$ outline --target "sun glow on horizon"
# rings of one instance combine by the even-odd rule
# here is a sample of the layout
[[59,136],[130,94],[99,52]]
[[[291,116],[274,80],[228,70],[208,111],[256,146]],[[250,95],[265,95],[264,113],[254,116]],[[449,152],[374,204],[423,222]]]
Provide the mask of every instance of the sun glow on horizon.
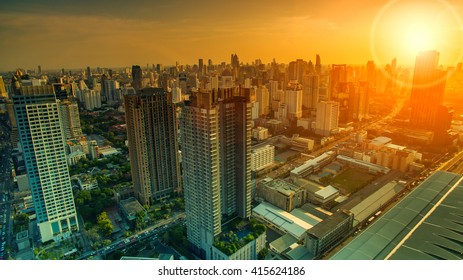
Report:
[[438,50],[444,58],[444,63],[455,63],[461,59],[463,51],[461,47],[463,44],[462,21],[458,14],[443,0],[396,0],[388,3],[378,14],[372,28],[370,36],[370,48],[373,55],[380,64],[384,64],[391,60],[393,57],[397,56],[399,61],[406,61],[412,65],[416,57],[419,52],[429,50]]

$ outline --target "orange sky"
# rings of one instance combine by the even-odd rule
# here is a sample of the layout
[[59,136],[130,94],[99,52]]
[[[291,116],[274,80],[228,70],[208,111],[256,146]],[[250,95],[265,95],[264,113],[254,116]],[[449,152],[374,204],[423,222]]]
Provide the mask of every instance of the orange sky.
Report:
[[314,60],[317,53],[321,55],[322,63],[354,63],[365,64],[367,60],[374,60],[379,64],[386,64],[396,56],[399,64],[412,64],[419,50],[436,49],[441,53],[440,63],[453,65],[462,60],[461,54],[463,43],[462,26],[463,0],[408,0],[382,1],[339,0],[315,1],[311,0],[291,1],[242,0],[228,1],[150,0],[128,1],[117,0],[109,1],[72,1],[65,5],[59,0],[37,1],[33,0],[15,1],[2,0],[0,12],[0,70],[13,70],[19,67],[32,68],[42,65],[42,69],[59,68],[109,67],[154,64],[172,65],[177,61],[182,64],[195,64],[198,58],[212,59],[214,63],[229,62],[231,53],[237,53],[242,62],[250,62],[259,57],[265,64],[273,59],[285,63],[297,59]]

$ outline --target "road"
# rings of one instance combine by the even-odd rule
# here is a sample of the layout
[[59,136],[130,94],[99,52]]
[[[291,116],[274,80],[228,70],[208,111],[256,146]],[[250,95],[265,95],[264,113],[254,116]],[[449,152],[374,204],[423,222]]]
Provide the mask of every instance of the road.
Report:
[[84,253],[79,259],[87,259],[91,256],[101,256],[103,257],[117,250],[122,250],[128,246],[135,244],[137,242],[156,236],[160,231],[170,227],[174,225],[180,221],[185,219],[186,215],[185,213],[179,213],[168,219],[162,221],[131,236],[117,240],[105,247],[98,250]]
[[12,242],[13,240],[13,222],[11,218],[12,213],[11,204],[12,204],[11,197],[11,192],[13,185],[11,178],[11,147],[9,141],[9,129],[4,122],[0,122],[0,128],[1,132],[0,139],[1,148],[0,177],[0,223],[2,226],[0,232],[0,259],[6,259],[8,256],[7,247],[11,248],[14,247]]

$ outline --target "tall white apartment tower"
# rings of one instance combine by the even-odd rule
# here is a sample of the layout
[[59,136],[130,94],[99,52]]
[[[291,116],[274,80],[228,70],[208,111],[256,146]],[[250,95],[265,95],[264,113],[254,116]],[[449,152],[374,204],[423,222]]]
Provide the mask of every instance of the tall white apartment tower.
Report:
[[339,103],[334,101],[320,101],[317,106],[316,120],[315,129],[315,133],[321,135],[325,136],[329,136],[333,130],[338,128],[339,112]]
[[188,240],[192,248],[205,259],[211,259],[214,238],[222,232],[222,222],[236,216],[243,218],[249,218],[251,213],[251,160],[250,156],[251,132],[251,105],[249,97],[240,96],[241,92],[238,88],[228,88],[217,91],[199,91],[186,103],[182,111],[180,122],[181,135],[180,144],[182,152],[183,184],[184,189]]
[[297,83],[294,83],[289,85],[288,90],[287,88],[286,93],[287,117],[292,120],[294,119],[301,118],[302,116],[302,107],[303,93],[301,85]]
[[30,86],[22,87],[19,94],[13,96],[15,116],[17,120],[20,142],[22,146],[28,178],[36,213],[37,221],[41,236],[42,242],[53,240],[58,240],[69,237],[71,233],[79,229],[66,156],[63,128],[60,121],[61,116],[59,107],[59,103],[56,99],[52,86]]

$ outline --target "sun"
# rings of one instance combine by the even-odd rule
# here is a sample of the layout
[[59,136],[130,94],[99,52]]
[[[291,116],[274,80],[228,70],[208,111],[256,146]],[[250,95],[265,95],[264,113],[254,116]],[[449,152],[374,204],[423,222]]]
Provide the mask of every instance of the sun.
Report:
[[439,34],[435,32],[434,27],[426,22],[422,22],[418,23],[417,22],[413,22],[403,29],[402,40],[403,47],[404,51],[412,55],[416,55],[418,52],[428,50],[435,49],[439,40]]
[[373,21],[370,33],[370,48],[373,58],[380,64],[385,64],[389,62],[395,57],[402,63],[412,65],[418,53],[422,51],[435,50],[441,53],[442,61],[453,64],[460,60],[463,56],[463,32],[461,16],[444,0],[392,0],[380,10]]

